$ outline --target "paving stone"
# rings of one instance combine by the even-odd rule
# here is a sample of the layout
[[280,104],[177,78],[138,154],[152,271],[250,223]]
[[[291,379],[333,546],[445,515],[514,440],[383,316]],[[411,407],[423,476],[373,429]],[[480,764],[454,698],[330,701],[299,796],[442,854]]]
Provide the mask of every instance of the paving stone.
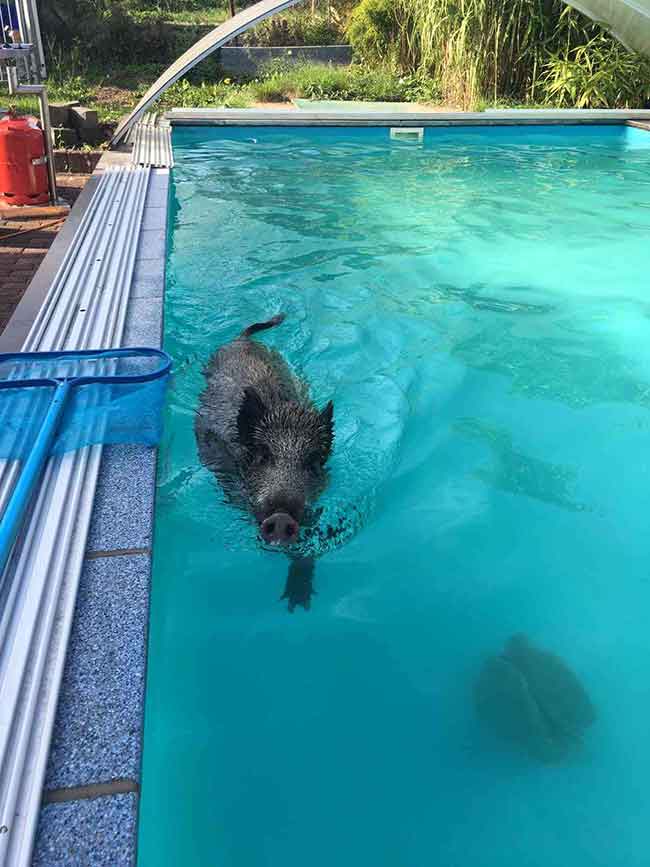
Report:
[[108,782],[118,779],[138,779],[140,770],[141,733],[143,710],[146,650],[145,641],[148,615],[150,559],[145,554],[88,559],[82,573],[51,746],[45,785],[46,790]]
[[135,845],[137,821],[137,796],[133,794],[120,794],[84,800],[45,805],[41,810],[32,863],[33,867],[133,867],[135,863]]

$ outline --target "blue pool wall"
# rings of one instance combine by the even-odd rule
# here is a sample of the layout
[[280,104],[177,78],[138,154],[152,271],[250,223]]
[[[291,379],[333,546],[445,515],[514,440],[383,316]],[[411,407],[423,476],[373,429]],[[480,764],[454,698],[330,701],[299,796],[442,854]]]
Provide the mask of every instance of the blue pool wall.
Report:
[[[623,149],[650,149],[650,137],[647,130],[622,124],[534,124],[536,125],[472,126],[437,126],[424,128],[424,147],[435,147],[436,144],[465,143],[473,147],[480,143],[502,147],[506,145],[520,146],[537,145],[552,147],[579,147],[586,144],[600,143],[608,147],[618,144]],[[292,132],[296,127],[247,126],[243,127],[223,126],[216,130],[214,126],[179,126],[173,128],[172,139],[174,148],[182,149],[194,146],[202,142],[214,141],[216,135],[234,141],[248,141],[259,136],[266,141],[292,138]],[[390,135],[390,127],[345,127],[346,141],[385,142]],[[322,142],[340,140],[341,131],[339,127],[307,126],[301,127],[302,135],[310,135]],[[395,147],[419,146],[417,141],[395,139]]]

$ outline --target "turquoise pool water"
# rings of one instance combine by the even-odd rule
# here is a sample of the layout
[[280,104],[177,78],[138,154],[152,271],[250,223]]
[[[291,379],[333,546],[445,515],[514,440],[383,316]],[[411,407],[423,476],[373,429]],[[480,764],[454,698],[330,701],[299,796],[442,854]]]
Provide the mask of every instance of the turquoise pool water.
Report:
[[[371,867],[647,867],[650,763],[650,543],[650,134],[633,128],[428,130],[424,144],[391,142],[387,129],[176,129],[164,341],[177,363],[159,469],[139,849],[139,867]],[[309,381],[316,401],[335,400],[336,443],[324,520],[343,516],[346,532],[318,561],[312,610],[289,614],[281,596],[287,571],[285,557],[259,549],[251,523],[224,504],[212,477],[198,462],[192,429],[204,360],[245,325],[283,309],[287,322],[266,336]],[[475,715],[472,691],[482,664],[518,631],[564,660],[584,683],[599,716],[567,762],[545,766],[488,732]]]

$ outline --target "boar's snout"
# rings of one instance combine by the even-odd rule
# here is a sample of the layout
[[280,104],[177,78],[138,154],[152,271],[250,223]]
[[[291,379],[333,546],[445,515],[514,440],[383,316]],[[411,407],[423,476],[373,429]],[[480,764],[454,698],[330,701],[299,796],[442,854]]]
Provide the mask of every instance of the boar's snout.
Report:
[[264,520],[261,525],[261,530],[262,536],[267,543],[287,545],[297,542],[299,530],[299,524],[295,519],[285,512],[277,512]]

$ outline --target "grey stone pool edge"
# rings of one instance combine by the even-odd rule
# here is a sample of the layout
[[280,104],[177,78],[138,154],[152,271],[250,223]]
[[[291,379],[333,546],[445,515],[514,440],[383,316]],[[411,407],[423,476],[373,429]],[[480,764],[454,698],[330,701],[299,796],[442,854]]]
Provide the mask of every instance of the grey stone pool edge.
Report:
[[[52,739],[32,864],[42,867],[57,865],[135,865],[146,667],[146,656],[157,451],[143,445],[111,445],[104,448]],[[145,203],[122,346],[161,346],[162,340],[169,177],[168,169],[152,169]],[[111,165],[113,155],[107,153],[104,163]]]
[[[85,864],[130,865],[135,863],[143,722],[156,466],[156,452],[143,446],[109,446],[104,451],[52,740],[33,863],[40,866]],[[123,344],[159,346],[162,342],[169,170],[153,169],[145,206]],[[0,351],[16,350],[44,300],[45,293],[94,191],[92,178],[0,340]],[[614,120],[650,130],[650,112],[636,113]],[[240,125],[241,118],[216,112],[203,112],[202,123],[215,122]],[[105,154],[97,171],[124,162],[125,154]],[[172,116],[172,123],[196,123],[193,112],[182,119]],[[246,123],[259,122],[258,112],[248,112]],[[411,113],[401,121],[412,126],[416,119]],[[355,125],[370,125],[366,118],[357,117]],[[304,116],[299,125],[311,125]],[[265,112],[277,120],[277,112]],[[576,122],[567,116],[562,122]]]
[[483,112],[456,112],[434,111],[401,112],[397,111],[370,111],[346,112],[334,110],[232,109],[183,108],[166,111],[165,118],[173,126],[229,126],[271,126],[294,127],[309,126],[352,127],[357,126],[380,127],[435,127],[569,125],[631,125],[650,130],[650,109],[519,109],[487,110]]

